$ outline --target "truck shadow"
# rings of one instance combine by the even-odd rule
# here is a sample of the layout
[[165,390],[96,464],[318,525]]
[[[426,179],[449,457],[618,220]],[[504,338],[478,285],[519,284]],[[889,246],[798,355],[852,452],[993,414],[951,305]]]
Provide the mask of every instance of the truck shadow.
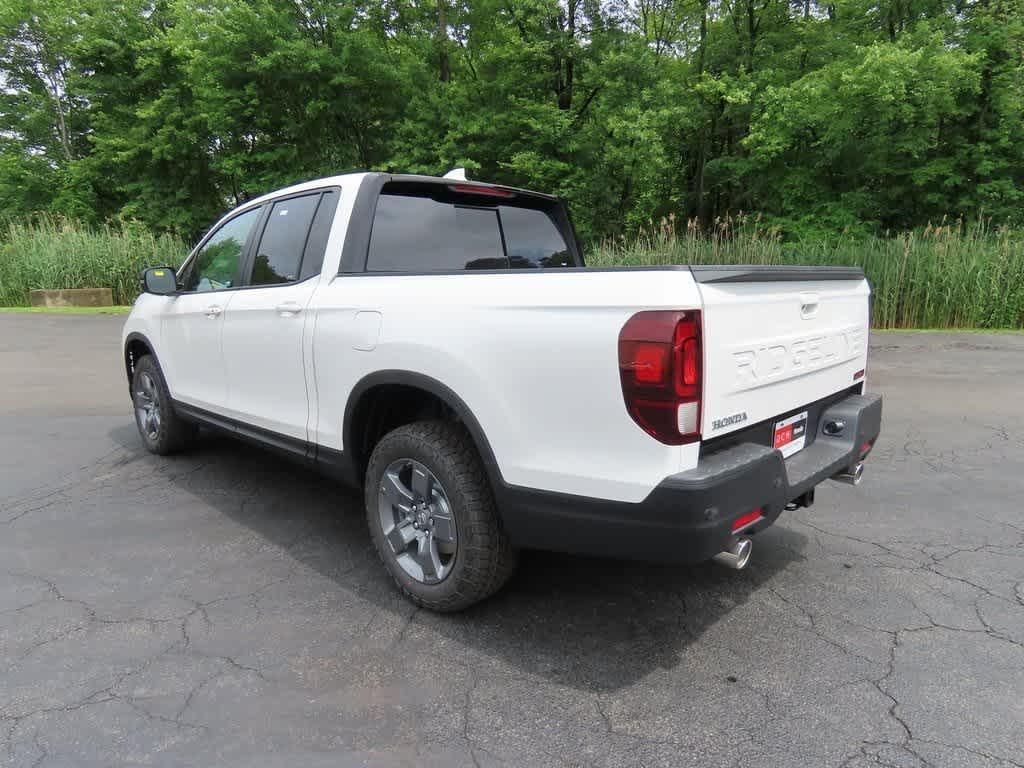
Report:
[[[581,690],[610,691],[629,685],[659,669],[677,666],[681,652],[709,628],[745,602],[779,571],[804,558],[805,536],[778,525],[758,535],[751,567],[738,573],[708,563],[691,566],[654,565],[539,552],[524,552],[516,575],[498,595],[462,613],[448,616],[417,610],[399,597],[370,543],[360,496],[309,470],[227,438],[206,434],[190,454],[169,461],[170,470],[160,472],[177,492],[188,493],[287,552],[289,556],[378,608],[426,627],[477,653],[496,659],[521,671]],[[138,446],[134,428],[113,431],[112,438],[137,450]]]

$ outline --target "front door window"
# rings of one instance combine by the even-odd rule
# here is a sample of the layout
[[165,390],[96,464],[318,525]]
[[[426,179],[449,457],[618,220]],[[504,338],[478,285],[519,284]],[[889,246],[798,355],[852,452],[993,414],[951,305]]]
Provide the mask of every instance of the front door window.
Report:
[[197,254],[183,277],[182,290],[190,292],[204,292],[231,288],[236,285],[243,248],[259,216],[260,208],[254,208],[235,217],[225,223],[209,237]]

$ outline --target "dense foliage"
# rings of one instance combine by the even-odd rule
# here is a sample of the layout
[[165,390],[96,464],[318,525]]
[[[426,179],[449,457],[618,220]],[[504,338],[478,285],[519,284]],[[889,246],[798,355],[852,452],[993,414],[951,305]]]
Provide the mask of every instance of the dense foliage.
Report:
[[478,178],[535,187],[567,196],[583,236],[592,241],[638,228],[667,214],[698,219],[705,230],[730,212],[757,211],[792,236],[845,230],[881,233],[923,226],[948,215],[1018,226],[1024,223],[1024,9],[1018,0],[342,0],[4,0],[0,13],[0,207],[9,217],[44,210],[94,223],[129,218],[191,239],[224,209],[250,196],[290,182],[361,167],[438,173],[463,164]]

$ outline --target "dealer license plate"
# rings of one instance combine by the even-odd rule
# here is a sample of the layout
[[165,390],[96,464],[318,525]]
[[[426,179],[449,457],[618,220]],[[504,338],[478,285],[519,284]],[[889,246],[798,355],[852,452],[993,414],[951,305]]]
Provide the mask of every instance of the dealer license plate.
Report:
[[773,447],[780,450],[784,457],[789,457],[804,448],[806,443],[807,422],[808,412],[805,411],[775,423],[773,431]]

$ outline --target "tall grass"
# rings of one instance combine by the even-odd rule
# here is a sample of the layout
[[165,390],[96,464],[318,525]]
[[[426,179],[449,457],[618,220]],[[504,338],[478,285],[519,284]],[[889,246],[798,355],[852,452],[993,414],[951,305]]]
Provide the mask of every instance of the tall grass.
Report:
[[680,227],[670,218],[634,237],[611,240],[590,251],[586,262],[593,266],[678,264],[841,265],[862,267],[873,288],[873,325],[882,328],[1024,328],[1024,233],[989,228],[983,223],[942,225],[888,237],[837,235],[831,238],[784,241],[777,232],[748,217],[719,221],[711,235],[701,231],[691,222]]
[[91,287],[110,287],[115,304],[130,304],[137,294],[140,271],[149,265],[179,265],[189,250],[184,242],[171,236],[153,234],[140,225],[130,223],[92,228],[61,218],[43,217],[31,222],[11,222],[0,233],[0,306],[28,306],[30,290]]
[[[670,218],[632,237],[610,240],[590,249],[586,261],[592,266],[682,264],[752,264],[851,265],[863,268],[873,287],[873,323],[879,328],[1024,328],[1024,233],[957,223],[882,238],[847,235],[789,241],[751,217],[719,220],[712,234],[704,233],[690,222],[682,226]],[[115,304],[130,304],[137,294],[139,273],[144,267],[162,264],[178,265],[188,250],[186,244],[175,237],[154,235],[137,224],[91,228],[64,219],[44,218],[28,223],[11,223],[0,234],[0,306],[27,306],[31,288],[111,287]]]

